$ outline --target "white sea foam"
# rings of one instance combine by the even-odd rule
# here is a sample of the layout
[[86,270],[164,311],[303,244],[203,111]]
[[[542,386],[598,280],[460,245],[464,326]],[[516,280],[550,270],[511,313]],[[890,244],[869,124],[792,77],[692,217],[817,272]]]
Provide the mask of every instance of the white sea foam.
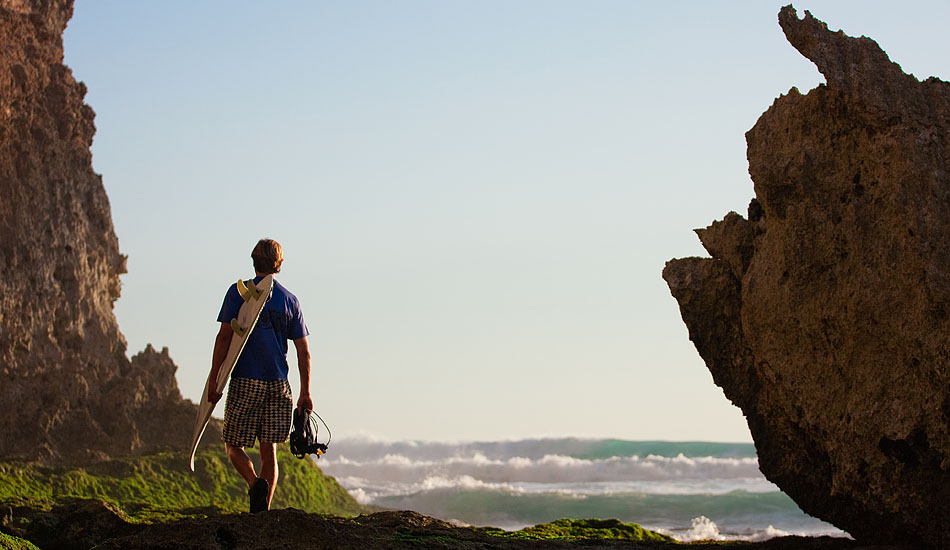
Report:
[[616,517],[654,527],[680,540],[761,540],[785,534],[844,534],[830,526],[808,517],[761,474],[751,445],[562,439],[461,443],[396,442],[365,438],[338,442],[319,463],[325,472],[333,476],[361,503],[411,509],[446,519],[456,519],[467,523],[515,529],[564,517]]
[[[389,442],[374,440],[355,440],[338,445],[338,453],[325,456],[320,464],[327,473],[338,478],[346,489],[359,492],[359,497],[368,501],[438,490],[475,490],[503,492],[513,494],[550,494],[580,498],[587,496],[637,493],[662,495],[725,494],[736,491],[755,493],[775,492],[777,488],[762,476],[755,457],[704,456],[690,457],[680,453],[673,456],[662,456],[657,454],[587,458],[541,452],[566,448],[589,453],[597,441],[575,440],[536,440],[487,443],[445,443]],[[504,456],[507,451],[520,454]]]
[[378,495],[374,494],[367,493],[364,489],[357,487],[349,489],[350,495],[359,503],[364,505],[368,505],[373,503],[376,498],[378,498]]
[[741,532],[722,532],[717,524],[712,520],[704,516],[699,516],[691,520],[691,527],[687,529],[675,530],[656,528],[657,531],[667,535],[681,542],[710,541],[738,541],[759,542],[779,537],[795,534],[803,536],[812,536],[827,535],[839,537],[846,537],[845,533],[830,526],[800,530],[796,532],[789,532],[769,525],[763,529],[745,529]]
[[725,537],[721,534],[717,525],[711,520],[704,516],[691,519],[691,528],[685,533],[677,537],[684,542],[688,542],[700,540],[725,540]]
[[413,458],[399,454],[388,454],[378,458],[358,459],[343,455],[326,458],[320,462],[324,470],[337,477],[370,479],[387,484],[396,483],[405,485],[405,491],[410,491],[413,485],[427,478],[438,477],[453,481],[451,486],[464,486],[468,477],[490,484],[546,484],[557,486],[584,484],[597,494],[622,491],[647,492],[656,494],[723,493],[739,490],[754,492],[769,492],[778,490],[761,475],[755,458],[687,457],[681,454],[675,457],[649,456],[612,457],[604,459],[582,459],[560,455],[548,455],[538,458],[517,456],[496,460],[481,454],[466,456],[452,456],[436,460]]

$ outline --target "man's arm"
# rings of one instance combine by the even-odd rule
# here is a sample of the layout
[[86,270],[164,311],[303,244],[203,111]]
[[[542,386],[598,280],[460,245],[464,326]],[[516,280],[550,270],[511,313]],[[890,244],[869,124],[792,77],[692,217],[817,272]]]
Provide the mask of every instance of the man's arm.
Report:
[[313,404],[310,392],[311,359],[307,337],[305,336],[300,338],[293,340],[297,354],[298,367],[300,376],[300,383],[301,387],[297,405],[298,409],[309,411],[313,411]]
[[212,403],[217,403],[223,394],[217,391],[217,382],[219,368],[226,358],[233,334],[233,330],[229,324],[222,322],[218,333],[215,338],[210,379],[216,382],[209,385],[208,390],[207,399]]

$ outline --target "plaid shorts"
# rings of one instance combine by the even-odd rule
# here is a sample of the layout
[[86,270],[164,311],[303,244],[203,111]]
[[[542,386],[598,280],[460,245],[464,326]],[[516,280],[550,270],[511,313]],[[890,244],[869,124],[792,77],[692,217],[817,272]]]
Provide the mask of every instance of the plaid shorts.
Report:
[[225,408],[222,440],[232,445],[242,447],[254,447],[256,438],[269,443],[281,443],[288,439],[292,421],[293,400],[290,386],[287,380],[262,380],[247,378],[232,378],[229,385]]

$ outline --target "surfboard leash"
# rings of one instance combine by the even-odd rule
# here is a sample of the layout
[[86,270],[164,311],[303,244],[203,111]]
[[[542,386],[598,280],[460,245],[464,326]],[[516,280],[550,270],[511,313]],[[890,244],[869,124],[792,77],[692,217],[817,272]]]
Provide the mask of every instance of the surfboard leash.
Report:
[[[304,413],[295,407],[293,414],[293,427],[290,437],[290,447],[293,455],[301,459],[310,454],[316,455],[318,459],[325,453],[332,438],[332,433],[324,419],[319,414],[312,410]],[[322,423],[327,431],[328,437],[326,444],[317,442],[318,425],[314,419],[314,415]]]

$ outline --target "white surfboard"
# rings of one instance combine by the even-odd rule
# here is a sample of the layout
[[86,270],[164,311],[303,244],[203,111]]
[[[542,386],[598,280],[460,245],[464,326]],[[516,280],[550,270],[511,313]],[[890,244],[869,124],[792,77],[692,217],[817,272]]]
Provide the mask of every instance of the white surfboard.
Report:
[[226,357],[218,371],[217,380],[211,380],[210,372],[202,394],[194,427],[193,438],[190,454],[190,469],[194,472],[194,463],[196,451],[201,438],[210,420],[215,404],[208,401],[208,389],[212,384],[216,385],[217,393],[222,393],[251,333],[255,328],[262,310],[270,296],[273,285],[273,273],[265,277],[255,285],[253,279],[245,281],[241,280],[237,281],[237,289],[244,301],[239,311],[237,318],[231,320],[230,325],[234,333],[232,337]]

